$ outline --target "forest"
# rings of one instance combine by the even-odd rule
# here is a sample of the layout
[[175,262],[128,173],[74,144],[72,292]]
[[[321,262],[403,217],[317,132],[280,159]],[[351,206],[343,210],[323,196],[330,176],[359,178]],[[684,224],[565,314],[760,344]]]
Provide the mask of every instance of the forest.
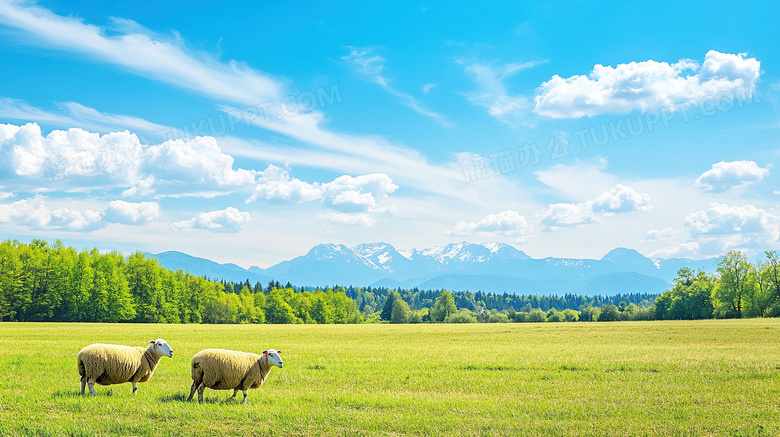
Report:
[[78,251],[57,240],[53,243],[36,239],[27,244],[12,239],[0,242],[0,321],[123,322],[154,323],[206,323],[215,324],[270,323],[284,324],[305,323],[329,324],[388,322],[392,323],[555,322],[773,317],[780,316],[780,275],[777,252],[767,251],[762,259],[752,263],[740,251],[730,251],[719,259],[717,271],[711,274],[684,268],[679,271],[672,287],[661,295],[634,293],[590,297],[571,294],[549,296],[457,291],[334,286],[324,288],[307,288],[271,281],[266,285],[216,280],[164,268],[140,252],[125,256],[116,251],[102,253],[96,248]]

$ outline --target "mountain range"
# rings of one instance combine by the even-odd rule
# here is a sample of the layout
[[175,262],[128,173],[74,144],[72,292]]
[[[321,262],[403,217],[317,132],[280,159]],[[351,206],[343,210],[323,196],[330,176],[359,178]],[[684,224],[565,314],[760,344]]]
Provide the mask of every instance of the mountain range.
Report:
[[462,242],[429,249],[397,250],[388,243],[366,243],[351,247],[339,244],[321,244],[314,247],[306,254],[264,269],[254,266],[246,269],[234,264],[223,264],[173,251],[146,255],[157,260],[161,266],[174,270],[181,269],[192,274],[231,281],[245,281],[266,283],[272,280],[307,287],[334,285],[370,286],[375,287],[463,290],[521,294],[560,294],[571,293],[591,296],[636,292],[659,293],[669,288],[679,269],[684,267],[711,272],[715,270],[716,259],[692,260],[683,258],[651,259],[632,249],[616,248],[599,259],[549,258],[534,259],[513,246],[502,243],[473,244]]

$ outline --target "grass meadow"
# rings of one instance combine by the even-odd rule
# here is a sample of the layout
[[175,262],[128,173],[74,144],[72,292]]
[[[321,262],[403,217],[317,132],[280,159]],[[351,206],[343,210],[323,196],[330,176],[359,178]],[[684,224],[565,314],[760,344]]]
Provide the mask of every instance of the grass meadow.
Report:
[[[595,435],[780,435],[780,319],[751,319],[684,322],[656,322],[418,325],[191,325],[0,323],[0,435],[144,436],[173,435],[225,436],[270,435],[278,436],[439,435]],[[258,352],[270,347],[283,350],[284,369],[274,368],[262,389],[249,391],[249,405],[226,400],[232,392],[207,390],[204,404],[185,402],[190,389],[189,362],[193,354],[209,346]],[[97,397],[80,396],[76,357],[80,348],[95,341],[140,346],[157,337],[166,338],[176,353],[173,359],[163,358],[151,382],[139,384],[138,395],[133,397],[130,384],[96,387]]]

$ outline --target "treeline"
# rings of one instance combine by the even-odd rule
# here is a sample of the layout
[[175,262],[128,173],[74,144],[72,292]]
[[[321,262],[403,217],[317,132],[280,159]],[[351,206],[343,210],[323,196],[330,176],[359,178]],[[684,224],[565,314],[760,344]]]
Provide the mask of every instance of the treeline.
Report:
[[[623,303],[646,307],[651,305],[660,294],[644,293],[636,293],[618,294],[610,296],[584,296],[566,293],[562,296],[552,295],[522,295],[506,293],[497,293],[458,291],[451,293],[457,307],[479,312],[485,310],[510,311],[529,311],[534,308],[546,311],[555,308],[562,310],[567,309],[578,310],[586,306],[601,307],[608,304],[617,306]],[[346,295],[355,300],[361,311],[365,313],[367,308],[373,311],[380,309],[384,306],[388,297],[393,293],[400,296],[410,307],[412,311],[432,307],[441,290],[421,290],[417,288],[405,289],[391,289],[380,287],[350,287],[344,288]]]
[[0,243],[0,321],[116,322],[171,323],[361,323],[363,319],[355,303],[340,290],[297,291],[291,287],[264,287],[260,284],[251,285],[247,282],[239,287],[178,271],[174,272],[158,265],[156,260],[147,258],[140,251],[126,257],[117,252],[101,253],[96,249],[79,251],[65,246],[58,240],[53,245],[39,239],[25,245],[16,240],[7,240]]
[[655,312],[656,319],[700,319],[719,318],[776,317],[780,316],[780,260],[776,251],[766,251],[763,258],[751,264],[747,257],[739,251],[729,251],[718,260],[717,273],[711,274],[686,268],[679,270],[673,288],[665,292],[656,299]]
[[159,323],[337,323],[388,322],[392,323],[557,322],[772,317],[780,317],[780,258],[775,251],[766,251],[764,259],[751,263],[742,252],[731,251],[719,259],[717,272],[710,274],[685,268],[679,271],[673,287],[661,295],[636,293],[589,297],[570,294],[560,296],[520,295],[478,292],[360,287],[296,288],[290,283],[269,282],[265,287],[259,283],[218,281],[164,268],[138,251],[127,257],[117,252],[101,253],[96,249],[78,251],[65,246],[58,240],[53,245],[39,239],[25,245],[16,240],[0,242],[0,321],[129,322]]
[[780,258],[776,251],[765,251],[763,259],[750,263],[747,257],[739,251],[730,251],[719,258],[717,271],[712,274],[685,268],[679,270],[673,287],[653,299],[654,295],[634,294],[590,298],[571,295],[561,297],[519,296],[478,293],[459,293],[439,292],[429,307],[430,295],[416,290],[390,290],[381,311],[376,313],[376,318],[394,323],[448,322],[453,323],[486,322],[566,322],[589,321],[673,320],[723,318],[780,317]]

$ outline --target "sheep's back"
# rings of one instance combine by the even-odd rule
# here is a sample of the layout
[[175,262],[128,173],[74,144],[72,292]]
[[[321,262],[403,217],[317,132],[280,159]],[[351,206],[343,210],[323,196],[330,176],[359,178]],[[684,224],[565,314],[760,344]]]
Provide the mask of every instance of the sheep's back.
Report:
[[85,374],[88,378],[92,377],[96,378],[96,383],[103,385],[117,384],[128,382],[136,372],[141,364],[141,358],[146,349],[143,348],[117,345],[101,344],[95,344],[84,347],[78,354],[77,358],[79,362],[83,364]]
[[191,365],[194,376],[198,368],[202,373],[202,380],[205,386],[212,389],[231,389],[238,388],[243,380],[248,376],[254,366],[259,366],[258,362],[262,356],[257,354],[244,352],[219,349],[207,349],[197,353],[193,358]]

